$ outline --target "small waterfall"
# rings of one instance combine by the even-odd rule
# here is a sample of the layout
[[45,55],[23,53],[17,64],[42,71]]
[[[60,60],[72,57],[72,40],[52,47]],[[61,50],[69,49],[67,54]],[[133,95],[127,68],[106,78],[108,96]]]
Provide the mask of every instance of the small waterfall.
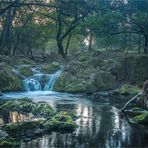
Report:
[[28,91],[52,91],[54,84],[61,74],[61,71],[60,70],[58,71],[54,74],[36,74],[28,78],[23,81],[24,87],[25,90]]

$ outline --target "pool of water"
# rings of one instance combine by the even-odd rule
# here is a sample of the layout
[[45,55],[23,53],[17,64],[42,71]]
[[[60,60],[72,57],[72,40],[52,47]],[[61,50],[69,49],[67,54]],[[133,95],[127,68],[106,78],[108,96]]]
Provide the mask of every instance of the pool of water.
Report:
[[75,95],[63,93],[51,92],[45,91],[47,92],[43,92],[37,91],[39,92],[33,92],[11,93],[6,93],[4,96],[10,98],[27,97],[31,98],[34,102],[43,101],[48,102],[55,110],[60,111],[65,111],[76,114],[79,118],[75,121],[78,127],[73,133],[66,133],[52,132],[51,134],[45,135],[41,137],[31,141],[22,143],[21,148],[58,148],[56,147],[63,148],[92,148],[105,147],[109,148],[112,147],[116,148],[127,147],[148,147],[148,129],[145,127],[129,124],[128,123],[121,112],[115,107],[107,103],[100,103],[89,98],[85,97],[81,95]]

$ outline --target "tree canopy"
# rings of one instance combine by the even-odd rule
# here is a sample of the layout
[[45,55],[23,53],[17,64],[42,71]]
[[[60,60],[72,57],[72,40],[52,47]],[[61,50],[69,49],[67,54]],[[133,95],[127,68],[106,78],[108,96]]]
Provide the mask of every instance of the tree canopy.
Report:
[[[9,0],[5,1],[0,1],[0,54],[5,55],[15,55],[20,54],[27,55],[33,57],[33,54],[43,53],[50,52],[57,52],[65,58],[67,54],[83,50],[82,47],[84,47],[89,50],[95,49],[100,50],[119,50],[125,52],[131,51],[141,53],[141,52],[148,53],[148,0],[142,0],[139,1],[135,0],[100,0],[102,1],[94,0],[41,0],[43,1],[35,0]],[[51,49],[52,46],[55,49]]]

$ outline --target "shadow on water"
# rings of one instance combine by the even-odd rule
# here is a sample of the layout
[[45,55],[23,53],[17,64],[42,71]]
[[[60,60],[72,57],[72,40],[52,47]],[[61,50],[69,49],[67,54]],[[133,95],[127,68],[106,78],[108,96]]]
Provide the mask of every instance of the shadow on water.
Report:
[[36,91],[37,95],[30,95],[33,101],[45,101],[47,102],[58,111],[65,111],[73,113],[79,117],[75,121],[78,127],[73,133],[65,133],[53,132],[49,135],[45,135],[37,139],[28,142],[22,143],[21,148],[51,148],[57,147],[64,148],[70,148],[68,147],[75,148],[73,147],[80,148],[84,148],[113,147],[117,148],[124,147],[148,147],[148,129],[140,126],[128,124],[127,120],[125,119],[123,115],[117,108],[106,103],[100,103],[96,101],[93,101],[88,98],[83,97],[80,95],[75,95],[58,93],[44,92],[44,95]]

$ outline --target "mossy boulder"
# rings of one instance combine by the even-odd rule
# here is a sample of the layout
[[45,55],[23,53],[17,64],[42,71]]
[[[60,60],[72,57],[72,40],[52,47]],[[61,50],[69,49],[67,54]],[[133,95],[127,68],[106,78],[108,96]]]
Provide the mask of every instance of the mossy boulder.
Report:
[[35,115],[38,116],[49,118],[53,115],[54,111],[49,104],[43,103],[36,103],[34,107],[33,107],[31,112]]
[[144,124],[148,125],[148,112],[144,112],[146,113],[143,113],[139,115],[134,117],[133,119],[136,123],[140,124]]
[[85,81],[82,77],[81,79],[81,76],[72,76],[71,74],[67,73],[63,73],[60,77],[55,83],[54,88],[54,90],[62,92],[78,93],[85,92],[93,91],[91,87],[91,82],[88,80]]
[[124,82],[126,81],[131,83],[132,84],[136,84],[140,85],[143,84],[144,81],[148,79],[148,57],[147,55],[137,56],[133,55],[135,56],[128,56],[122,59],[120,65],[118,65],[117,70],[118,80],[120,81],[124,81]]
[[19,112],[20,113],[31,113],[36,116],[44,117],[48,117],[49,118],[52,114],[53,116],[54,111],[51,107],[51,106],[45,103],[35,103],[31,101],[33,100],[26,98],[21,98],[23,99],[8,100],[0,106],[1,110],[5,110],[6,112],[15,111]]
[[0,84],[1,82],[0,87],[0,91],[19,91],[23,90],[22,80],[13,72],[8,68],[2,68],[4,69],[0,69]]
[[7,138],[0,140],[0,148],[15,148],[20,147],[21,143],[16,139],[12,138],[7,137],[9,138]]
[[33,75],[33,70],[32,72],[31,68],[27,67],[24,67],[20,68],[20,74],[25,76],[28,77]]
[[33,121],[35,122],[31,121],[25,121],[27,122],[13,123],[9,123],[2,126],[3,129],[8,133],[10,137],[21,139],[21,138],[25,137],[36,136],[32,134],[38,129],[43,129],[42,121]]
[[54,88],[54,90],[63,92],[78,93],[91,93],[102,90],[107,90],[111,89],[113,85],[115,82],[115,78],[113,76],[106,72],[102,72],[102,71],[97,72],[93,69],[86,69],[88,70],[83,70],[79,72],[79,71],[74,75],[70,73],[72,72],[73,74],[74,70],[68,71],[63,73],[60,77],[55,83]]
[[41,72],[49,74],[51,74],[55,72],[60,69],[60,64],[57,62],[53,62],[49,65],[45,65],[47,64],[41,65]]
[[115,79],[110,73],[102,71],[98,71],[100,72],[97,72],[93,83],[96,87],[96,89],[97,87],[99,91],[101,90],[105,91],[103,90],[108,90],[112,89],[114,84],[115,84]]
[[77,127],[75,123],[73,121],[72,117],[69,113],[61,111],[62,112],[60,112],[55,115],[43,125],[49,130],[53,130],[57,131],[58,130],[63,131],[67,131],[65,130],[71,131],[75,130],[76,126]]

